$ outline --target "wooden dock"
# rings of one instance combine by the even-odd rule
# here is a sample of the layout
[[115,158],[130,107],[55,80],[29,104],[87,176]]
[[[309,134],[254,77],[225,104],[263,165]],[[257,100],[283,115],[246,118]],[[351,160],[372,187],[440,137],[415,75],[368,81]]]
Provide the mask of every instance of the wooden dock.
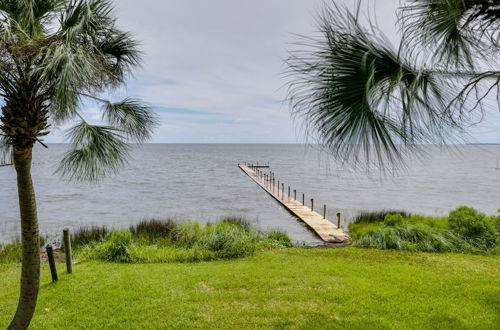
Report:
[[274,177],[268,174],[265,174],[255,168],[258,166],[240,164],[239,168],[251,178],[263,189],[291,213],[301,220],[311,229],[324,241],[328,243],[350,243],[350,238],[342,229],[339,225],[335,225],[326,218],[326,214],[323,216],[312,210],[311,206],[306,206],[304,203],[297,200],[290,193],[290,187],[287,193],[283,184],[276,187]]

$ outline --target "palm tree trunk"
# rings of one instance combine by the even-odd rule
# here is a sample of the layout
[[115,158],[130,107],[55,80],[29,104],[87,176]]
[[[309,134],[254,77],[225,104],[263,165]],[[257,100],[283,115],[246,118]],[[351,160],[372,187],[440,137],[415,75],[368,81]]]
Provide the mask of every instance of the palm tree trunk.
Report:
[[14,163],[17,174],[18,195],[21,221],[22,255],[22,267],[20,296],[16,313],[8,329],[27,329],[30,323],[34,313],[36,305],[39,287],[40,276],[39,235],[35,195],[31,175],[32,147],[28,147],[21,149],[14,148],[13,154],[14,158]]

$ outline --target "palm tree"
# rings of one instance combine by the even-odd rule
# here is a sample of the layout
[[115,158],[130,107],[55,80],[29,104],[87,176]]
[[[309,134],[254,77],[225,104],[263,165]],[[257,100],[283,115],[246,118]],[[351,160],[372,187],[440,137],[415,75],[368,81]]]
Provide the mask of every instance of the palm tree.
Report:
[[444,144],[461,140],[469,124],[488,109],[500,109],[500,87],[499,55],[500,47],[500,0],[406,0],[398,11],[401,41],[396,49],[371,20],[362,25],[359,1],[354,12],[333,3],[325,6],[318,18],[319,37],[300,37],[297,43],[301,50],[292,51],[287,61],[288,98],[294,115],[305,119],[308,133],[340,158],[353,164],[366,164],[375,159],[381,164],[404,162],[409,153],[421,150],[418,146],[424,144]]
[[[2,147],[8,146],[12,149],[17,181],[21,223],[22,251],[22,268],[20,296],[17,311],[8,329],[26,329],[32,318],[36,304],[39,285],[40,264],[39,257],[39,235],[35,194],[31,176],[32,149],[37,142],[44,146],[42,138],[47,135],[52,127],[66,123],[75,123],[74,127],[68,131],[67,135],[72,147],[63,159],[59,171],[64,175],[77,180],[97,180],[104,175],[114,172],[125,161],[129,143],[139,143],[148,139],[155,124],[155,118],[149,108],[136,99],[129,98],[119,102],[111,102],[97,97],[124,84],[129,72],[139,64],[140,54],[137,43],[130,34],[117,29],[110,0],[0,0],[0,94],[3,98],[0,130]],[[85,100],[90,99],[102,103],[103,125],[95,125],[87,122],[79,111]]]

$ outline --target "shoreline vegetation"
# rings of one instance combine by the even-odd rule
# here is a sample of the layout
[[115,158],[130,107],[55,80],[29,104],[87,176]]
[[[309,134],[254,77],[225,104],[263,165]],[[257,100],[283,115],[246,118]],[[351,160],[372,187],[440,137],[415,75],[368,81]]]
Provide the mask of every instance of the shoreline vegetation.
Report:
[[[79,261],[101,261],[127,263],[147,263],[192,262],[246,257],[267,250],[299,247],[283,232],[278,230],[264,231],[256,229],[245,219],[227,217],[213,223],[202,224],[194,221],[176,222],[172,220],[160,220],[156,219],[144,220],[126,230],[112,230],[104,226],[81,227],[70,235],[75,259]],[[399,250],[436,253],[451,252],[467,254],[500,254],[500,209],[498,215],[488,216],[469,207],[463,206],[451,211],[447,217],[437,217],[414,215],[404,211],[388,210],[373,212],[362,212],[349,224],[348,229],[352,239],[352,246],[358,248],[370,248],[382,250]],[[0,264],[16,263],[21,261],[21,243],[17,241],[7,244],[0,244]],[[40,248],[44,248],[47,238],[41,238]]]
[[[76,261],[101,261],[127,263],[153,263],[205,261],[246,257],[267,250],[300,247],[283,232],[278,230],[264,231],[256,229],[245,219],[227,217],[213,223],[201,224],[195,221],[176,222],[172,220],[148,219],[131,226],[128,230],[112,230],[104,226],[81,227],[71,234],[71,242]],[[388,210],[373,212],[361,212],[348,226],[352,241],[352,246],[358,248],[370,248],[382,250],[401,250],[417,252],[432,252],[436,253],[451,252],[467,254],[500,254],[500,209],[498,215],[488,216],[469,207],[462,206],[450,212],[447,217],[437,217],[414,215],[404,211]],[[16,263],[21,261],[21,244],[19,240],[8,244],[0,244],[0,264]],[[40,244],[41,250],[49,238],[42,238]]]
[[445,217],[436,217],[417,215],[413,215],[403,211],[392,211],[370,212],[361,213],[354,221],[349,224],[349,232],[353,240],[353,247],[372,248],[384,250],[400,250],[426,252],[451,252],[471,254],[500,254],[500,209],[497,215],[488,216],[470,207],[462,206],[452,211]]

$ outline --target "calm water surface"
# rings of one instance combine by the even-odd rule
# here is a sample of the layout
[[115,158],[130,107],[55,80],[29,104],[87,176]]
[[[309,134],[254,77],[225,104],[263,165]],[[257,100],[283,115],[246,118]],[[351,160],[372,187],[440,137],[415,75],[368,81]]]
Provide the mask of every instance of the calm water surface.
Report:
[[[36,189],[41,230],[44,234],[60,232],[64,227],[75,228],[81,226],[104,224],[111,227],[123,228],[148,217],[200,220],[206,222],[225,216],[243,216],[262,229],[278,228],[287,232],[296,241],[310,244],[319,243],[315,236],[271,198],[237,167],[238,162],[270,162],[277,179],[301,193],[305,192],[307,200],[314,198],[318,211],[324,203],[328,205],[329,218],[334,219],[335,212],[342,212],[347,221],[363,210],[399,209],[430,215],[443,215],[459,205],[469,205],[487,213],[495,213],[500,207],[500,170],[496,169],[500,149],[499,145],[465,146],[453,151],[427,147],[427,156],[423,162],[413,162],[407,169],[382,176],[379,171],[357,171],[336,165],[335,160],[311,147],[295,145],[189,145],[151,144],[133,150],[131,162],[115,176],[97,184],[68,183],[53,173],[66,147],[62,145],[50,145],[48,150],[39,148],[35,150],[33,172]],[[0,168],[0,241],[8,241],[19,236],[17,197],[14,168]]]

